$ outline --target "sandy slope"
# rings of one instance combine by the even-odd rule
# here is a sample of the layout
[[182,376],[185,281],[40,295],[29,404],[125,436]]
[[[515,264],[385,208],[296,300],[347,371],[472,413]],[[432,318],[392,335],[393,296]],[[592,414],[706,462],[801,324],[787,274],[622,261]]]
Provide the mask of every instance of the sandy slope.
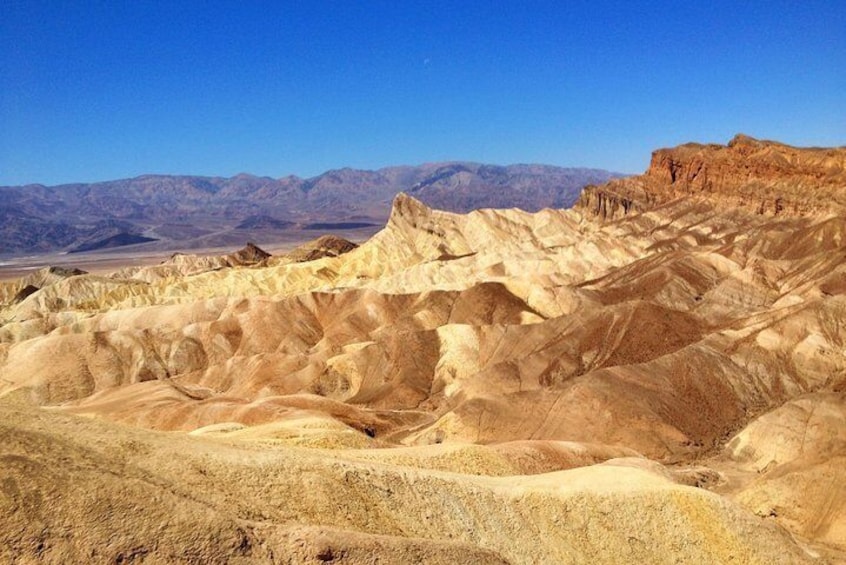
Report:
[[36,410],[7,399],[3,401],[3,464],[0,469],[4,523],[0,553],[4,560],[35,557],[46,562],[91,561],[286,562],[369,562],[375,553],[387,562],[568,563],[600,562],[682,562],[797,563],[811,560],[771,521],[762,521],[708,491],[676,484],[658,472],[633,466],[608,464],[533,476],[498,478],[363,461],[350,454],[155,433]]

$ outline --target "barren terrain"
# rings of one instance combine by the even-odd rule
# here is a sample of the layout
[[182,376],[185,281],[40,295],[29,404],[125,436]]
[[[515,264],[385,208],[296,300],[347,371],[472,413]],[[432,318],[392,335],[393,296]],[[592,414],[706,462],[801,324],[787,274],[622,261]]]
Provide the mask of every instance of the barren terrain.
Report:
[[727,145],[690,145],[656,151],[646,174],[584,189],[576,209],[488,209],[462,214],[434,210],[409,195],[397,195],[386,227],[359,245],[332,237],[268,254],[254,245],[228,253],[188,254],[91,273],[47,267],[0,286],[0,560],[13,562],[450,563],[806,563],[842,561],[846,555],[846,217],[846,149],[804,149],[738,136]]
[[394,195],[405,190],[426,203],[448,210],[464,212],[478,208],[513,207],[533,211],[546,207],[571,207],[585,184],[601,182],[620,175],[601,170],[534,165],[497,166],[466,162],[445,162],[383,168],[375,171],[348,168],[332,170],[308,179],[290,176],[277,179],[240,173],[232,178],[164,175],[146,175],[134,178],[95,183],[52,186],[34,185],[0,187],[0,261],[48,253],[70,254],[109,251],[147,254],[180,251],[229,248],[250,240],[266,246],[310,240],[324,231],[339,235],[349,232],[370,236],[385,223]]

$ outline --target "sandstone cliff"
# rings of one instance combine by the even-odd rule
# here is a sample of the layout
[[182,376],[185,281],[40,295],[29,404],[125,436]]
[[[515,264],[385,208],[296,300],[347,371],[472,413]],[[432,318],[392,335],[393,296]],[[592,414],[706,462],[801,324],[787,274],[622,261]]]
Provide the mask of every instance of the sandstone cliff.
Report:
[[580,207],[604,218],[616,218],[634,211],[646,211],[679,198],[706,200],[725,209],[738,208],[766,216],[797,216],[837,213],[846,209],[846,147],[832,148],[799,148],[771,141],[763,141],[739,134],[726,145],[690,143],[669,149],[659,149],[653,153],[650,166],[643,175],[610,181],[606,185],[586,187],[579,199]]

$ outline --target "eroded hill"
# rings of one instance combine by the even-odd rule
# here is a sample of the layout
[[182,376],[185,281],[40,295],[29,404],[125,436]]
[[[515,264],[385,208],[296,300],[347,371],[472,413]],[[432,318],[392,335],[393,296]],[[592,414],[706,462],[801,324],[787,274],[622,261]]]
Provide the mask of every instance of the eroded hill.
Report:
[[61,562],[63,556],[100,561],[367,562],[377,555],[387,561],[741,563],[790,563],[838,560],[846,549],[844,446],[846,398],[846,290],[843,149],[801,149],[739,136],[727,146],[690,145],[656,152],[647,174],[586,189],[575,210],[481,210],[462,215],[437,211],[404,194],[396,198],[386,228],[359,247],[323,239],[285,259],[263,257],[247,247],[241,259],[177,257],[162,265],[125,270],[108,277],[57,271],[1,288],[5,303],[0,314],[0,401],[5,411],[2,451],[5,556]]

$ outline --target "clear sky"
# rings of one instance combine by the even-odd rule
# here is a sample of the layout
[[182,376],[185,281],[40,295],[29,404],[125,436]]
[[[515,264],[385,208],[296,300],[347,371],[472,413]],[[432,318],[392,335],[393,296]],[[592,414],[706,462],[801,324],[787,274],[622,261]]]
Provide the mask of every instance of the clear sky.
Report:
[[290,174],[309,176],[344,166],[367,168],[445,160],[470,160],[501,164],[530,162],[642,172],[653,149],[690,141],[725,142],[738,132],[797,145],[846,145],[846,1],[568,1],[341,1],[253,2],[5,0],[0,7],[0,184],[88,182],[160,173],[230,176],[242,172],[278,177]]

